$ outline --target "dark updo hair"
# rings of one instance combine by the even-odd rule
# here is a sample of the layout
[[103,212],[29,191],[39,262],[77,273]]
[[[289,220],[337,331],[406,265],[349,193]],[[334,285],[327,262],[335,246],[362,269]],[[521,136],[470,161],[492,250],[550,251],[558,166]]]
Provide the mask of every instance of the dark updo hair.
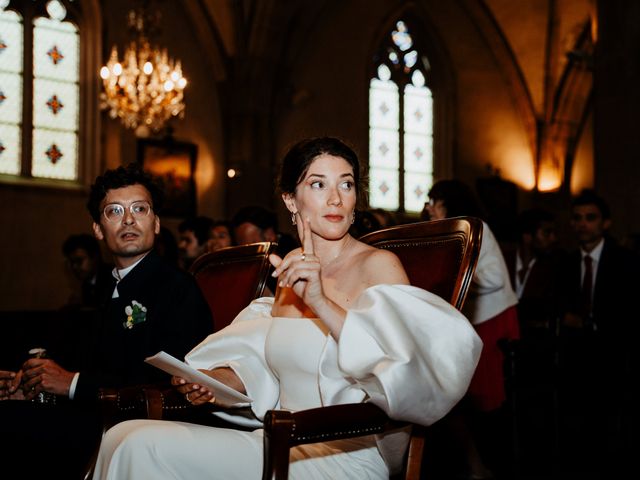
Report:
[[100,205],[103,200],[106,196],[109,190],[116,189],[138,184],[143,186],[149,191],[152,201],[152,208],[156,213],[161,210],[164,198],[164,193],[162,188],[156,179],[151,175],[143,170],[139,163],[130,163],[125,167],[121,166],[115,169],[105,171],[103,175],[97,177],[94,184],[91,187],[87,204],[87,208],[94,222],[99,223],[101,214]]
[[353,168],[354,182],[357,196],[360,198],[364,191],[360,169],[360,165],[356,154],[352,149],[339,139],[331,137],[320,137],[316,138],[305,139],[293,145],[283,159],[281,165],[278,181],[278,187],[281,193],[294,194],[297,186],[304,178],[312,162],[319,156],[324,154],[342,158]]

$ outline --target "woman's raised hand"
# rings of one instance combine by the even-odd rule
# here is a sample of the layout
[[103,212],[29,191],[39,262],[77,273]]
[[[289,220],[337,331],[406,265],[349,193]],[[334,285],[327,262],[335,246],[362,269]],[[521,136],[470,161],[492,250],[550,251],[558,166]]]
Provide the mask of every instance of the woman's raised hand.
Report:
[[296,250],[290,253],[283,259],[275,255],[270,255],[270,260],[275,269],[272,275],[278,278],[280,287],[290,287],[304,302],[307,306],[315,310],[315,306],[324,301],[325,297],[320,278],[321,267],[319,259],[314,253],[314,247],[309,218],[297,222],[298,232],[302,245],[302,251]]

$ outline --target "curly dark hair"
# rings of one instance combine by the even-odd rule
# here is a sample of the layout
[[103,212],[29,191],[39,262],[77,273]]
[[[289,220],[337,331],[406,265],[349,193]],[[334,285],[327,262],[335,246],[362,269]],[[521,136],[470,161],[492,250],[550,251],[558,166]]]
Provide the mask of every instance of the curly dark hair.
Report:
[[101,214],[100,205],[109,190],[116,189],[138,184],[144,186],[149,192],[151,196],[153,212],[160,212],[164,199],[164,192],[157,179],[150,174],[144,171],[139,163],[131,163],[125,166],[121,166],[115,169],[105,171],[102,175],[98,176],[91,187],[87,204],[87,208],[93,220],[99,224]]

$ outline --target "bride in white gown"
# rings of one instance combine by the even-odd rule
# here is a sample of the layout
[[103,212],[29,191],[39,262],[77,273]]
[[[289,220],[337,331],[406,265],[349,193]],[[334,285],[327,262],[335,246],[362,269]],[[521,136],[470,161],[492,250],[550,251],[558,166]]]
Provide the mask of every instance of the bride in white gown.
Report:
[[[356,206],[360,177],[357,156],[348,146],[334,138],[316,138],[297,143],[284,158],[279,181],[283,199],[297,227],[302,246],[282,258],[271,256],[279,286],[274,297],[255,300],[226,328],[208,337],[188,354],[186,362],[249,396],[257,428],[252,432],[165,421],[137,420],[120,423],[107,432],[100,449],[94,479],[260,479],[262,471],[262,430],[258,427],[267,410],[275,408],[297,410],[344,403],[371,401],[385,410],[391,417],[428,425],[445,415],[466,392],[482,345],[466,318],[441,298],[409,285],[406,274],[395,254],[360,243],[348,234]],[[346,478],[388,478],[403,456],[407,438],[404,431],[383,438],[372,436],[293,447],[289,477],[295,479]],[[211,390],[176,377],[171,380],[193,405],[216,401]],[[220,415],[234,422],[233,408]],[[246,425],[246,416],[236,421]]]

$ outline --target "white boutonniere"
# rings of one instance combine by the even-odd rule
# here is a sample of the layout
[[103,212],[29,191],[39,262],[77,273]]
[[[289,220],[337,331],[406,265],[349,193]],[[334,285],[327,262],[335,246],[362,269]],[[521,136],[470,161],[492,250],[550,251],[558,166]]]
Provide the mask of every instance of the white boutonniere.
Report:
[[131,305],[125,307],[125,312],[127,316],[127,320],[123,324],[124,328],[128,329],[132,329],[134,325],[146,321],[146,316],[147,308],[138,302],[133,300]]

